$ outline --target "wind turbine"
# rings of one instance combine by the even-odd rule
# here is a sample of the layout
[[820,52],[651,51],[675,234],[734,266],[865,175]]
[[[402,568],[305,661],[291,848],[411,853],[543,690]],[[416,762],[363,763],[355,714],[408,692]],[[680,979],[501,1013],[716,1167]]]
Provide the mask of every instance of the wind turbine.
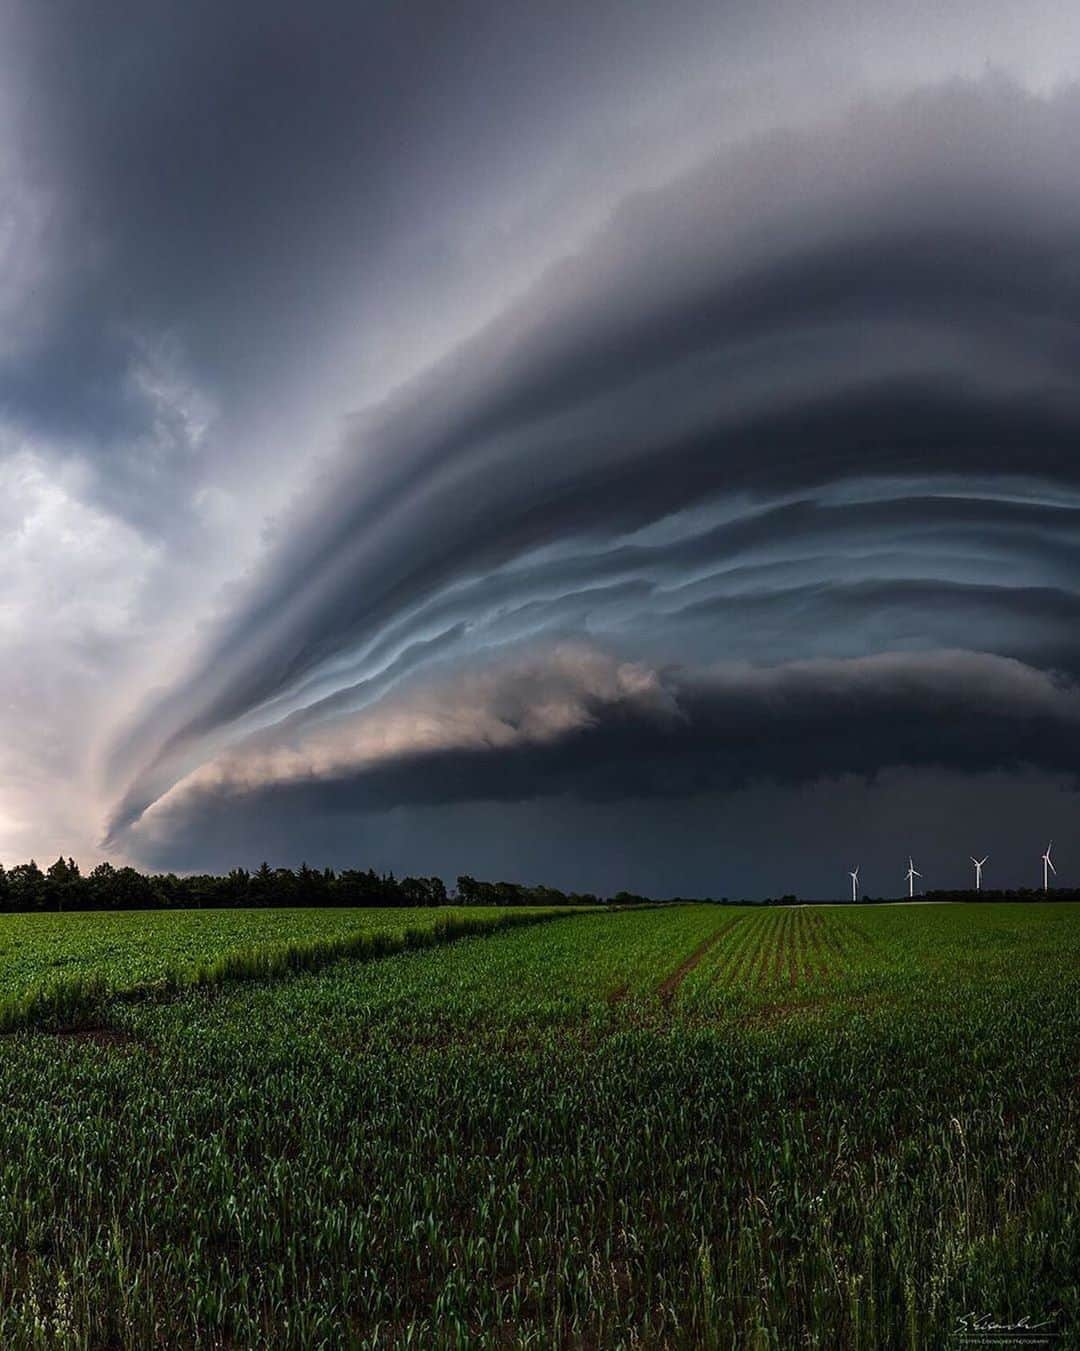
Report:
[[852,902],[858,902],[858,879],[859,867],[857,866],[855,870],[849,873],[852,880]]
[[981,890],[981,878],[982,868],[988,860],[989,855],[980,860],[971,855],[971,860],[975,867],[976,875],[976,882],[975,887],[976,891]]
[[1048,892],[1048,871],[1053,872],[1056,876],[1056,869],[1051,859],[1052,841],[1051,841],[1042,857],[1043,869],[1044,894]]
[[914,892],[914,878],[922,876],[914,867],[911,857],[909,855],[909,867],[906,874],[907,879],[909,883],[909,898],[913,898]]

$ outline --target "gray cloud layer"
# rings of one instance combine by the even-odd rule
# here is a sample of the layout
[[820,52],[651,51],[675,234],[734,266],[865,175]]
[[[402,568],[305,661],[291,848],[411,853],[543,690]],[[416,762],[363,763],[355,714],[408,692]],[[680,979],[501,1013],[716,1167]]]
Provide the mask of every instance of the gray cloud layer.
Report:
[[855,775],[874,780],[884,767],[983,774],[1036,766],[1074,783],[1080,749],[1080,689],[1010,659],[953,651],[790,663],[766,669],[736,665],[696,671],[651,669],[578,646],[565,646],[473,675],[400,693],[365,712],[287,737],[259,735],[200,769],[161,799],[143,820],[144,846],[152,858],[220,836],[224,820],[255,848],[271,853],[283,821],[349,813],[363,819],[388,807],[436,807],[473,801],[512,803],[567,797],[596,805],[653,802],[660,820],[671,815],[665,804],[755,788],[764,781],[791,787]]
[[696,671],[621,662],[590,648],[563,644],[541,655],[402,692],[359,714],[282,735],[257,734],[194,773],[175,793],[242,794],[273,786],[357,783],[363,793],[369,781],[401,776],[402,786],[392,797],[397,802],[542,795],[560,775],[559,789],[608,796],[644,796],[685,793],[700,788],[737,788],[758,775],[794,782],[847,772],[871,775],[884,765],[935,766],[985,770],[1031,763],[1066,772],[1076,767],[1080,725],[1080,688],[1010,659],[957,651],[805,661],[764,668],[735,664]]

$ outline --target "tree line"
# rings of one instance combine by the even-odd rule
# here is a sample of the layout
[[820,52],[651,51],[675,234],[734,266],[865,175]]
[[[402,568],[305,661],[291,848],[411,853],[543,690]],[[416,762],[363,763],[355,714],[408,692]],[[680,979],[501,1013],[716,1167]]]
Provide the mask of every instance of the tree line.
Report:
[[1069,887],[1055,887],[1046,892],[1039,888],[1025,888],[1007,889],[947,889],[927,890],[922,899],[943,902],[981,902],[1075,901],[1080,900],[1080,889]]
[[611,898],[509,882],[483,882],[463,874],[451,893],[439,877],[400,877],[372,870],[313,868],[304,863],[298,869],[272,868],[265,862],[254,872],[239,867],[226,874],[145,874],[130,866],[116,867],[104,861],[84,875],[75,860],[61,857],[43,871],[34,860],[5,869],[0,863],[0,912],[131,909],[340,906],[349,907],[573,905],[597,905],[610,900],[623,904],[647,899],[622,892]]

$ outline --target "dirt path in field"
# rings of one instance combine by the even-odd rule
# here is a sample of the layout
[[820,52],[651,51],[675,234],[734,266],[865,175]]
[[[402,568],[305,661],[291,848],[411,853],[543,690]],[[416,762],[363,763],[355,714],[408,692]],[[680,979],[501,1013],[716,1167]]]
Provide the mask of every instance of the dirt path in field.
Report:
[[680,986],[689,974],[694,970],[714,944],[745,917],[737,916],[716,930],[707,938],[673,971],[667,976],[657,988],[659,999],[665,1007],[670,1007]]

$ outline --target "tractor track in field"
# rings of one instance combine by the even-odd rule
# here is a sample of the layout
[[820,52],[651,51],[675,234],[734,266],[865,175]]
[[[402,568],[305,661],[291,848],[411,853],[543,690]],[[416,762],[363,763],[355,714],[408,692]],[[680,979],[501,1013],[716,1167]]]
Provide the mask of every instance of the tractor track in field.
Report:
[[745,916],[737,916],[717,929],[686,957],[657,987],[657,994],[661,1002],[666,1008],[670,1008],[679,989],[689,974],[695,969],[718,940],[743,920]]

